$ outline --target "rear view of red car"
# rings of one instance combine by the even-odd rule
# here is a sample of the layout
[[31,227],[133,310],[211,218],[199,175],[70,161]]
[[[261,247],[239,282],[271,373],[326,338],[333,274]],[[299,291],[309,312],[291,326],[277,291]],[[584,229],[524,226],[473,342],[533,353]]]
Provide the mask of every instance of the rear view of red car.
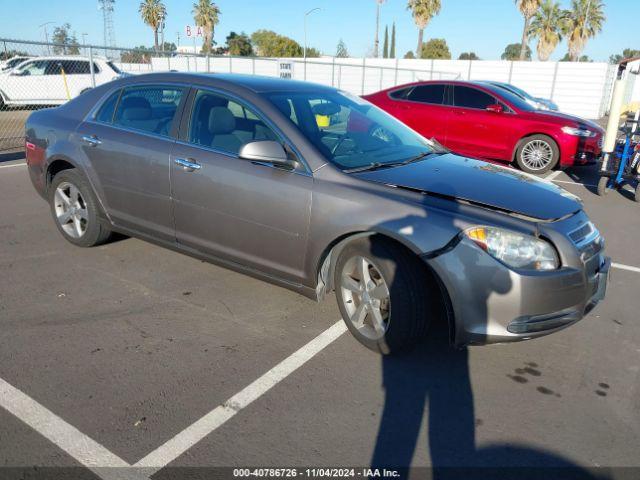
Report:
[[391,114],[427,138],[434,138],[456,153],[470,157],[516,163],[524,172],[541,174],[556,167],[563,168],[591,163],[600,155],[604,130],[595,123],[573,116],[551,111],[537,110],[517,95],[488,83],[455,81],[434,81],[430,82],[419,82],[391,88],[363,97]]

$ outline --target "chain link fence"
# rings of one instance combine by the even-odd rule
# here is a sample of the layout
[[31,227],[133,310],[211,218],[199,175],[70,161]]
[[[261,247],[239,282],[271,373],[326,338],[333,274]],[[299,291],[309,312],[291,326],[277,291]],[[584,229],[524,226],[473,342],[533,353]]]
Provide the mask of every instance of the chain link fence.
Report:
[[372,59],[334,58],[329,57],[304,59],[298,58],[280,59],[276,58],[217,56],[171,51],[142,50],[88,45],[68,45],[0,38],[0,152],[15,151],[23,148],[24,124],[31,111],[60,105],[89,89],[122,76],[164,71],[172,71],[251,74],[290,78],[331,85],[361,95],[399,84],[419,80],[460,78],[459,73],[440,71],[412,69],[400,66],[397,60],[393,66],[378,64]]

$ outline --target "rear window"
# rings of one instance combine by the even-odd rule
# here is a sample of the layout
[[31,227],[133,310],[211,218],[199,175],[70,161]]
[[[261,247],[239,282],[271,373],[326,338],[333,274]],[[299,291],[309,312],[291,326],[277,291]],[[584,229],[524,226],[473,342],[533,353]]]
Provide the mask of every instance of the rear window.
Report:
[[411,89],[412,88],[406,88],[402,89],[396,90],[389,94],[390,97],[396,99],[404,99],[406,98],[408,93]]
[[108,123],[112,123],[114,114],[118,99],[120,95],[120,89],[107,99],[100,109],[96,116],[96,120],[101,122]]

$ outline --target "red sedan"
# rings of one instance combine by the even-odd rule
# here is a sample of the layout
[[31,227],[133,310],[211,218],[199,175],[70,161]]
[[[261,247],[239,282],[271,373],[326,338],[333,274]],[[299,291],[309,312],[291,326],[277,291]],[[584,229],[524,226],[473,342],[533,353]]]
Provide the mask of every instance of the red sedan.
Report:
[[455,81],[429,81],[398,86],[363,97],[391,114],[426,137],[435,139],[456,153],[472,157],[509,162],[515,161],[520,168],[528,173],[541,174],[558,166],[564,168],[576,165],[591,163],[600,155],[604,130],[596,124],[578,117],[551,111],[538,110],[520,97],[506,90],[488,83]]

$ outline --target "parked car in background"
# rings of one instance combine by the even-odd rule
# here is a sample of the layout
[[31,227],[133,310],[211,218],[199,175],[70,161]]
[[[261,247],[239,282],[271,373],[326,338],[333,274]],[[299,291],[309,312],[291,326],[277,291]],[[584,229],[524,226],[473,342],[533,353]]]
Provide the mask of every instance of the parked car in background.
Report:
[[428,81],[393,87],[364,97],[428,138],[434,138],[451,150],[461,155],[510,163],[515,162],[524,172],[542,174],[558,166],[562,168],[594,162],[601,153],[604,130],[595,123],[571,115],[537,109],[517,95],[503,88],[480,82],[448,81]]
[[536,108],[542,110],[558,111],[559,109],[557,104],[551,100],[539,97],[534,97],[524,90],[511,84],[502,82],[492,81],[482,81],[479,83],[483,83],[499,87],[509,91],[519,96]]
[[383,353],[392,353],[422,340],[431,322],[449,322],[452,341],[459,345],[519,341],[552,333],[581,319],[604,297],[610,262],[604,255],[604,241],[575,196],[552,184],[509,168],[452,155],[363,99],[327,86],[260,76],[157,73],[124,78],[96,88],[62,106],[33,112],[26,123],[27,164],[30,177],[38,193],[49,202],[53,219],[63,237],[77,246],[89,247],[106,241],[113,230],[132,235],[268,280],[318,300],[334,290],[345,325],[364,346]]
[[4,61],[0,62],[0,72],[2,72],[10,70],[16,66],[24,61],[32,57],[24,56],[14,56]]
[[[93,87],[89,57],[75,56],[52,56],[50,57],[36,57],[22,61],[10,70],[0,73],[0,104],[13,105],[54,105],[61,104]],[[93,57],[93,68],[96,85],[100,85],[119,77],[121,72],[113,62],[103,58]]]

